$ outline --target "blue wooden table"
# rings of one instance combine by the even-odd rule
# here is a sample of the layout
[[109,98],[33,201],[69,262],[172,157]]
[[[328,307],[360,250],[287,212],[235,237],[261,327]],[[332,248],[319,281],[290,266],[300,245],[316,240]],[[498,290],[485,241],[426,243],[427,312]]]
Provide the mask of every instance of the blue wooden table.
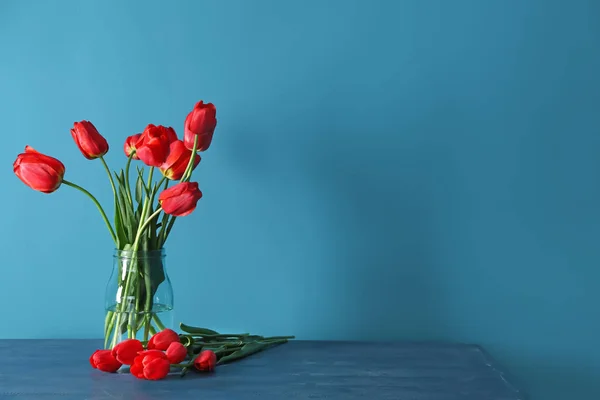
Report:
[[92,369],[88,361],[89,355],[102,344],[100,340],[0,340],[0,399],[66,399],[111,400],[197,399],[208,400],[288,399],[445,400],[514,400],[526,398],[505,371],[495,364],[489,355],[478,346],[449,344],[381,343],[297,341],[267,350],[233,364],[219,366],[214,374],[189,373],[184,379],[175,374],[162,381],[141,381],[128,374],[109,374]]

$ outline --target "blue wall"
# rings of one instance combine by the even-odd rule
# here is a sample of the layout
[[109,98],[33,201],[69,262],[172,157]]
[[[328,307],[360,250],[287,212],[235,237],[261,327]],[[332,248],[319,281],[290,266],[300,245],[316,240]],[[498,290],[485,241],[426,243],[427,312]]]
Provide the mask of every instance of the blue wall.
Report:
[[123,164],[122,139],[151,123],[173,125],[181,134],[184,116],[200,98],[217,104],[219,123],[212,148],[205,153],[198,174],[204,196],[195,215],[180,220],[168,246],[170,273],[177,293],[177,320],[218,328],[326,339],[441,339],[481,343],[514,372],[539,399],[600,399],[600,319],[600,1],[465,1],[430,0],[350,1],[37,1],[0,1],[0,149],[3,217],[0,234],[3,263],[0,290],[3,312],[0,337],[99,337],[102,329],[103,290],[111,268],[111,242],[92,204],[66,186],[50,196],[30,191],[13,176],[9,166],[26,143],[60,158],[66,163],[68,179],[83,184],[110,205],[109,187],[100,164],[82,159],[68,132],[73,120],[91,119],[114,146],[107,159],[113,167]]

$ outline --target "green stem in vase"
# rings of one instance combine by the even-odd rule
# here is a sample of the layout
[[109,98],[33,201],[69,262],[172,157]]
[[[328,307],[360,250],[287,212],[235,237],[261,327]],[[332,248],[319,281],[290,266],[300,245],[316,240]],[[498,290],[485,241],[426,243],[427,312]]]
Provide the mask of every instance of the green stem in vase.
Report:
[[153,318],[159,330],[161,330],[161,331],[166,329],[165,325],[162,322],[160,318],[156,313],[155,315],[154,313]]
[[151,328],[152,328],[151,323],[151,317],[148,315],[144,314],[144,328],[143,341],[147,342],[149,337]]
[[104,344],[104,348],[108,348],[107,347],[109,341],[110,335],[114,326],[115,320],[115,313],[112,311],[108,311],[105,320],[105,335],[104,333],[105,339]]
[[[146,324],[144,334],[144,340],[147,340],[147,333],[149,330],[151,305],[152,301],[151,290],[151,278],[150,274],[149,265],[146,263],[144,267],[144,280],[146,291],[146,300],[144,308],[144,315],[146,319]],[[152,221],[155,218],[162,212],[162,208],[159,207],[141,226],[138,230],[133,249],[134,253],[137,253],[139,245],[139,241],[142,236],[145,229]]]
[[133,338],[133,332],[134,326],[133,328],[134,321],[133,323],[134,316],[133,318],[134,313],[130,311],[128,312],[127,321],[127,338],[129,339]]
[[149,335],[152,319],[151,311],[152,305],[152,283],[150,274],[150,270],[147,264],[144,271],[144,281],[146,292],[146,299],[144,307],[144,315],[146,323],[145,324],[144,336],[144,340],[148,340],[148,333]]
[[71,182],[63,179],[63,184],[74,188],[80,191],[90,198],[96,206],[100,213],[107,227],[114,242],[117,243],[117,238],[110,222],[104,210],[101,205],[98,201],[92,194],[82,187]]
[[[127,273],[126,281],[123,293],[121,295],[121,300],[117,326],[117,330],[113,339],[113,347],[116,343],[117,339],[116,335],[120,335],[119,321],[125,311],[126,301],[128,299],[132,277],[133,275],[137,274],[138,255],[139,243],[144,231],[155,217],[162,212],[162,208],[160,208],[144,221],[138,229],[134,243],[131,252],[130,267]],[[147,292],[147,304],[150,297],[149,292]],[[141,215],[144,216],[146,210],[144,210]],[[128,331],[128,337],[130,334],[129,329]],[[132,267],[136,265],[136,269]],[[145,280],[147,275],[145,272]]]

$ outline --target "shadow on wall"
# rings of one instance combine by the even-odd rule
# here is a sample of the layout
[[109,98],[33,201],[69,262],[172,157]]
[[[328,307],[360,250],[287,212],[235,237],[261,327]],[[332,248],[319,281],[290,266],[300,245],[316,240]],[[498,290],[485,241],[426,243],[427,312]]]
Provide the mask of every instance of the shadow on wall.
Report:
[[[310,234],[288,233],[287,241],[297,241],[301,247],[311,242],[308,235],[317,235],[319,244],[326,248],[316,266],[297,261],[288,271],[297,279],[312,273],[315,277],[309,298],[303,300],[303,307],[315,313],[309,317],[321,333],[334,332],[334,339],[425,340],[448,340],[481,344],[513,373],[536,398],[550,400],[600,398],[600,383],[594,377],[594,368],[576,365],[577,352],[563,360],[546,359],[554,351],[550,346],[529,346],[541,332],[527,325],[522,334],[503,337],[504,320],[494,315],[493,308],[483,315],[478,291],[473,287],[493,288],[495,284],[486,279],[486,266],[468,250],[482,242],[472,241],[473,235],[486,238],[490,234],[483,229],[489,221],[468,221],[480,214],[468,212],[482,199],[471,196],[473,188],[477,189],[480,176],[465,175],[460,159],[466,139],[455,132],[451,134],[439,127],[468,126],[468,113],[440,100],[425,111],[398,118],[394,125],[354,126],[344,116],[363,112],[376,114],[375,110],[347,107],[344,112],[317,106],[280,116],[281,124],[296,130],[284,135],[241,135],[228,144],[223,152],[250,179],[273,187],[273,208],[290,218],[309,218]],[[522,266],[516,264],[507,269],[505,287]],[[290,123],[310,114],[301,124],[318,129],[301,130]],[[497,236],[484,242],[495,250]],[[506,305],[503,313],[521,312]],[[307,247],[301,251],[317,253],[319,249]],[[269,131],[277,131],[277,127],[265,127]],[[495,305],[503,304],[503,299],[497,299]],[[286,201],[294,201],[287,209]],[[302,321],[304,315],[294,315]]]
[[386,144],[384,139],[366,135],[363,143],[352,143],[344,138],[345,132],[326,132],[315,147],[312,181],[315,191],[323,202],[321,218],[331,225],[333,239],[330,244],[336,255],[335,274],[338,278],[335,282],[343,287],[344,298],[340,298],[340,310],[345,310],[345,328],[353,339],[433,339],[443,337],[445,329],[440,292],[436,289],[435,237],[432,221],[435,214],[430,185],[434,184],[429,167],[434,154],[425,142],[407,143],[407,138],[399,131],[388,133],[398,138]]
[[[394,113],[392,104],[347,104],[343,106],[312,103],[301,110],[293,110],[286,116],[278,115],[282,125],[297,131],[279,135],[241,135],[224,151],[250,178],[258,182],[266,180],[280,192],[290,192],[283,199],[291,199],[307,209],[302,213],[311,217],[312,232],[327,249],[317,267],[319,276],[315,295],[324,300],[318,310],[323,314],[319,330],[336,332],[338,339],[447,339],[452,325],[446,312],[448,289],[445,285],[445,278],[452,280],[452,268],[440,262],[440,231],[439,204],[453,202],[440,196],[453,196],[449,189],[453,178],[451,149],[446,148],[446,132],[439,130],[440,120],[459,119],[460,115],[450,105],[438,104],[420,114],[399,118],[395,126],[375,122],[367,127],[363,118],[356,126],[346,116],[370,112],[376,120],[378,114]],[[302,120],[303,130],[294,127],[303,114],[311,118]],[[290,208],[285,215],[298,214],[298,209]],[[288,238],[304,244],[306,238]],[[266,126],[267,130],[276,131],[278,127]],[[330,330],[323,327],[330,324],[336,326]],[[307,247],[306,252],[317,251]]]

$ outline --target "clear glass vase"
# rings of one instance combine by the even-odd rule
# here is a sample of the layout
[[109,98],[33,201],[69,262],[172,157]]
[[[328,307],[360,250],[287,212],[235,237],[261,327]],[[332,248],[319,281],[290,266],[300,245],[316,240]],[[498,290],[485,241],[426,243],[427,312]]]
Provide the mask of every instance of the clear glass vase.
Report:
[[123,340],[130,338],[136,338],[142,341],[147,341],[152,334],[165,328],[173,328],[173,318],[172,313],[174,302],[173,289],[167,273],[165,261],[166,257],[164,249],[148,251],[139,251],[115,250],[113,261],[113,270],[106,288],[105,301],[106,314],[104,335],[105,339],[105,348],[111,348]]

